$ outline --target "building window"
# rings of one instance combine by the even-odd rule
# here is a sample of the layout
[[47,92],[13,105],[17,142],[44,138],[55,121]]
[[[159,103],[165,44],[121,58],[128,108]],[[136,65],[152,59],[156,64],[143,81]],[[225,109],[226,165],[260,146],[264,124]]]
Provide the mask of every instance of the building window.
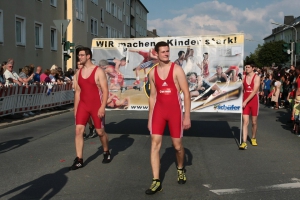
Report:
[[105,22],[104,21],[104,12],[103,8],[100,9],[101,23]]
[[115,7],[115,5],[112,1],[111,5],[111,9],[110,12],[113,16],[114,15]]
[[125,15],[125,2],[123,2],[123,15]]
[[35,47],[38,48],[43,48],[43,25],[41,23],[35,22]]
[[106,34],[107,38],[111,38],[111,28],[112,27],[108,26],[106,28]]
[[76,18],[81,21],[84,21],[84,1],[82,0],[76,0]]
[[129,26],[130,26],[130,17],[128,16],[126,16],[126,25]]
[[50,5],[54,7],[57,7],[57,0],[50,0]]
[[25,18],[18,16],[16,16],[15,26],[16,42],[17,45],[24,45],[25,47],[26,43],[26,26],[25,22],[26,24]]
[[0,43],[3,43],[4,42],[4,38],[3,35],[4,34],[3,31],[3,12],[4,11],[0,10]]
[[127,5],[130,5],[130,0],[126,0]]
[[90,0],[96,5],[98,5],[98,0]]
[[123,17],[122,12],[121,8],[118,8],[118,18],[121,22],[122,20],[122,15]]
[[57,49],[57,30],[55,28],[51,28],[50,37],[50,41],[51,45],[50,43],[51,49],[52,50],[56,51]]
[[95,35],[96,37],[98,34],[98,20],[94,18],[91,18],[91,34]]
[[111,13],[111,1],[110,0],[106,0],[106,11],[109,13]]

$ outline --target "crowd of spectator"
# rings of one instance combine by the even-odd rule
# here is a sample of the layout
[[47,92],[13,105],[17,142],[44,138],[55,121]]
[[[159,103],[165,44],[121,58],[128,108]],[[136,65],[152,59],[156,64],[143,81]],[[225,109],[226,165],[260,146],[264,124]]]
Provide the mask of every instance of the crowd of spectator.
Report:
[[256,69],[256,73],[261,77],[261,82],[259,94],[260,102],[270,108],[275,110],[284,108],[289,110],[290,116],[291,116],[291,120],[294,124],[292,132],[296,134],[300,137],[299,131],[298,131],[300,108],[300,66],[296,67],[292,65],[289,67],[266,67],[262,69]]
[[[23,67],[18,69],[19,73],[14,67],[14,59],[9,59],[6,61],[2,62],[0,70],[0,87],[9,87],[15,84],[22,86],[28,87],[28,85],[35,84],[47,84],[51,83],[54,84],[58,84],[71,83],[74,75],[73,69],[69,69],[65,72],[63,72],[62,68],[52,64],[51,68],[44,69],[40,66],[35,67],[33,64],[27,65]],[[34,112],[27,112],[23,113],[24,118],[30,115],[34,115]]]

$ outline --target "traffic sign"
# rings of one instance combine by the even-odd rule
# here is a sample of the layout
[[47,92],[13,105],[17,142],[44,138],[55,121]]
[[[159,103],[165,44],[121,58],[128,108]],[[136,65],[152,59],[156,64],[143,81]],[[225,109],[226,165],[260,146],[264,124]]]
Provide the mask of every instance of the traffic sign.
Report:
[[67,27],[69,24],[71,20],[67,19],[68,20],[53,20],[54,23],[58,31],[59,30],[61,33],[62,34],[64,34],[66,31]]

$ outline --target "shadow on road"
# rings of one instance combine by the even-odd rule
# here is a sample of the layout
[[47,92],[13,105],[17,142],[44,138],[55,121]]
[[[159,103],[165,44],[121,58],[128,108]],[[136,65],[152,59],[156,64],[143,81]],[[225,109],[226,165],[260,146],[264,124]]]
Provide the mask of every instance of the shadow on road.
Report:
[[[68,168],[63,168],[52,174],[47,174],[41,177],[29,182],[19,186],[5,193],[0,195],[0,199],[6,196],[19,191],[23,191],[22,192],[14,196],[9,198],[10,199],[12,200],[27,199],[50,199],[54,197],[66,184],[68,180],[67,176],[65,174],[70,171],[69,170]],[[8,198],[4,198],[4,199],[8,199]]]
[[[228,138],[232,138],[236,136],[236,132],[233,136],[232,130],[227,121],[200,121],[192,120],[190,129],[184,132],[185,137],[205,137]],[[110,134],[120,134],[149,135],[149,131],[147,127],[148,121],[147,119],[126,119],[118,123],[112,122],[106,125],[106,132]],[[164,135],[169,135],[168,125],[165,130]],[[234,129],[234,131],[238,132],[238,139],[239,137],[239,127],[238,130]]]
[[27,138],[13,140],[2,142],[0,144],[0,154],[3,153],[13,150],[22,146],[28,143],[29,141],[30,143],[30,139],[34,138],[32,137],[25,137]]
[[[176,162],[175,150],[174,147],[169,147],[165,149],[165,151],[160,160],[161,167],[160,170],[160,178],[162,182],[163,182],[166,173],[170,167],[173,163],[177,163]],[[185,166],[191,166],[192,164],[193,156],[189,149],[185,148],[184,147],[185,153]],[[174,174],[176,174],[176,167],[174,170]],[[177,167],[177,164],[176,165]]]
[[[111,159],[113,160],[115,156],[116,156],[120,153],[119,152],[125,151],[128,148],[133,144],[134,140],[133,138],[130,138],[128,134],[124,134],[117,138],[113,138],[113,139],[109,141],[109,148],[111,151]],[[96,152],[91,156],[84,162],[84,165],[86,165],[95,159],[100,155],[103,154],[103,149],[101,145],[98,149],[98,151]]]

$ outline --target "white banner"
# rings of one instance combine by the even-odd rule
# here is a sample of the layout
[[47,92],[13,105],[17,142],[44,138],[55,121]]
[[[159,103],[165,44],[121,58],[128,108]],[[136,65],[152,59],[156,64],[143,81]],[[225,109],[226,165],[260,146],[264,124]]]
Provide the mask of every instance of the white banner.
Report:
[[244,34],[230,34],[228,35],[189,36],[177,37],[137,38],[121,38],[111,39],[95,38],[92,42],[93,60],[94,64],[103,68],[107,75],[110,93],[107,109],[147,110],[148,110],[148,95],[150,90],[147,78],[147,74],[158,62],[154,49],[155,44],[160,41],[166,41],[170,46],[170,60],[181,66],[186,74],[192,101],[191,108],[192,112],[211,112],[242,113],[242,83],[244,48]]

